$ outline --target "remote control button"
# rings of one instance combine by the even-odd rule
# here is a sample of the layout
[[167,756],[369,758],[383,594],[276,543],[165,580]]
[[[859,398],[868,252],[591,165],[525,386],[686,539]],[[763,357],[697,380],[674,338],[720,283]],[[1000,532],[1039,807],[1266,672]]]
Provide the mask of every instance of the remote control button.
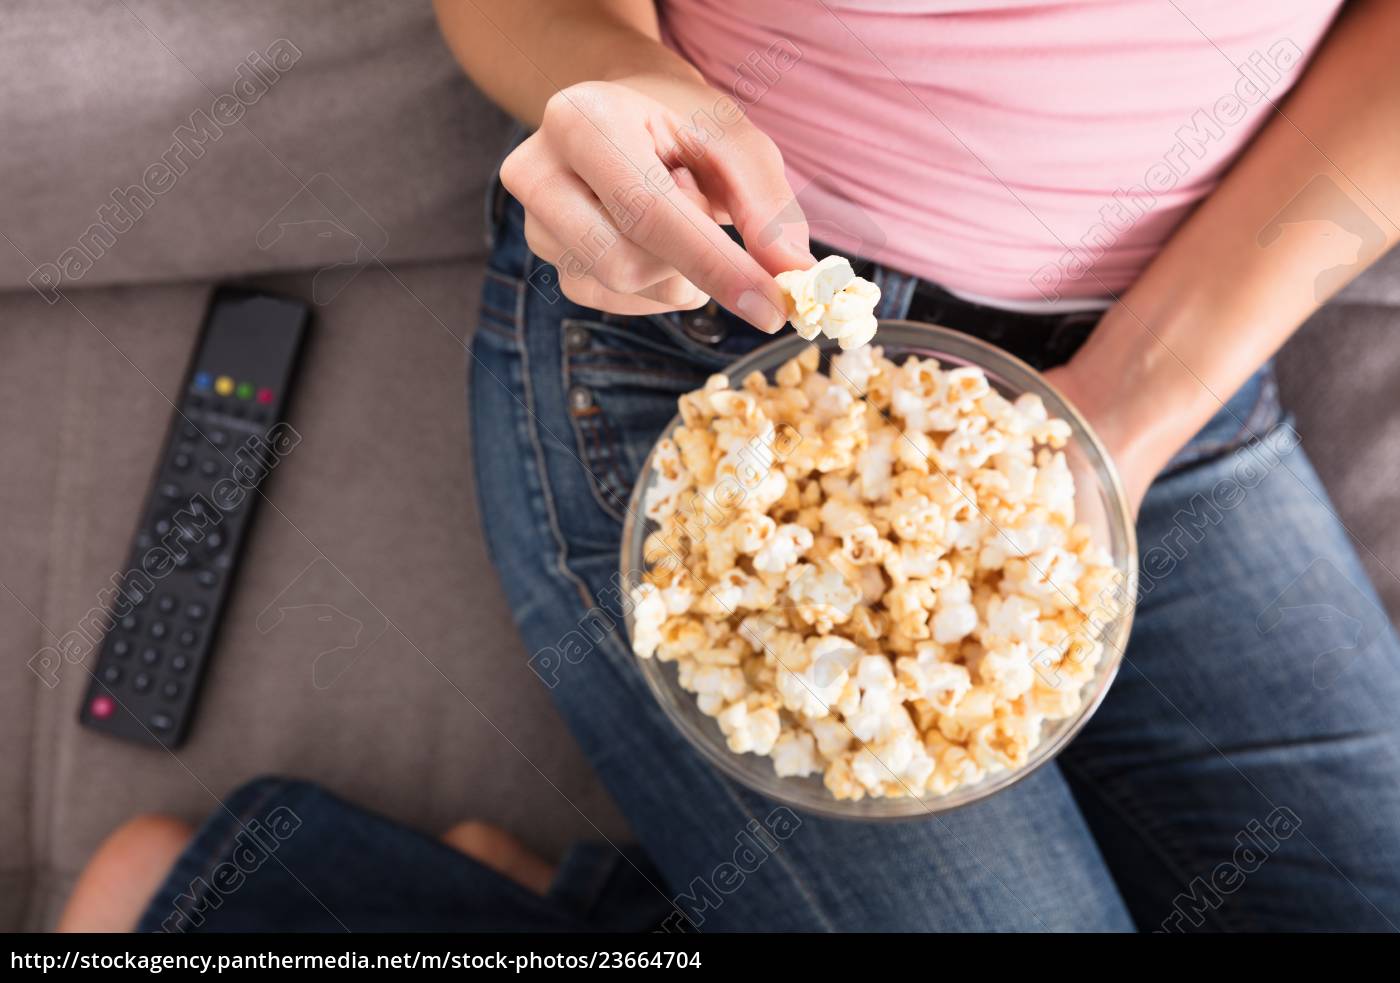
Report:
[[162,697],[170,701],[178,699],[182,692],[182,686],[173,679],[164,683],[161,690]]
[[138,630],[140,625],[139,619],[133,615],[127,615],[120,620],[120,625],[123,630],[129,632],[133,632]]
[[181,645],[188,648],[195,645],[198,637],[197,633],[191,629],[185,629],[179,635],[178,640]]
[[274,398],[274,393],[270,388],[264,387],[258,390],[256,398],[257,402],[264,405],[271,404]]
[[171,730],[174,726],[174,721],[172,717],[166,713],[158,712],[148,718],[148,724],[154,730],[160,732],[165,732]]
[[173,456],[172,461],[172,467],[177,470],[184,471],[191,467],[192,459],[188,453],[180,452]]
[[220,472],[220,467],[219,462],[214,459],[205,459],[200,462],[199,469],[201,473],[207,477],[212,477]]
[[183,496],[183,490],[178,484],[171,482],[160,484],[159,491],[162,497],[169,499],[177,499]]
[[189,657],[182,653],[177,653],[171,658],[170,668],[176,672],[184,672],[189,668],[190,662]]
[[146,550],[154,545],[155,540],[149,532],[142,531],[136,535],[136,547],[141,550]]
[[223,430],[213,429],[207,435],[210,442],[216,447],[223,447],[228,441],[228,435]]
[[217,531],[213,531],[208,534],[205,541],[208,548],[212,551],[217,551],[221,549],[225,542],[223,534]]
[[123,658],[130,654],[131,648],[129,641],[125,639],[117,639],[109,646],[109,650],[114,657]]
[[187,605],[184,612],[187,619],[194,621],[201,621],[207,616],[208,610],[206,606],[198,602],[194,602]]
[[213,588],[218,584],[219,578],[216,572],[209,570],[205,570],[198,574],[197,581],[200,586],[207,588]]
[[214,388],[216,393],[221,396],[229,396],[235,391],[235,382],[230,376],[219,376],[214,383]]
[[163,614],[171,614],[176,608],[178,603],[175,597],[169,594],[164,594],[157,600],[157,610]]
[[156,521],[153,527],[156,534],[162,537],[169,533],[172,527],[172,523],[166,518],[162,517]]
[[145,665],[152,666],[157,665],[161,659],[161,653],[159,649],[152,647],[146,647],[141,654],[141,660]]
[[116,707],[115,701],[108,695],[97,695],[89,702],[89,714],[96,719],[107,719],[112,715]]
[[211,388],[213,381],[211,374],[207,372],[199,372],[195,374],[193,381],[195,388],[202,391]]
[[139,672],[133,677],[132,684],[133,689],[138,693],[145,693],[149,691],[153,682],[153,678],[149,673],[143,672]]
[[161,621],[156,621],[150,625],[149,633],[152,638],[159,640],[164,638],[168,632],[168,627],[166,623]]
[[180,431],[181,437],[187,440],[195,440],[199,435],[198,428],[191,423],[186,422],[182,426]]
[[122,671],[120,667],[115,665],[107,665],[102,672],[102,678],[105,683],[112,685],[119,683],[122,677]]

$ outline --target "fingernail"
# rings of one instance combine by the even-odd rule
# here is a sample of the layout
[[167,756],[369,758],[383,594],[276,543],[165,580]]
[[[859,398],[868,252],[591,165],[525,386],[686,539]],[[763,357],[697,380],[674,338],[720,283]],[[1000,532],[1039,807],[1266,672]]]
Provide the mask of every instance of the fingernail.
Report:
[[746,290],[739,296],[737,303],[737,312],[756,327],[770,334],[778,331],[786,319],[785,314],[780,310],[764,295],[754,290]]
[[816,260],[810,251],[809,243],[805,240],[800,241],[794,238],[784,238],[784,245],[794,258],[801,260],[808,266],[815,265]]

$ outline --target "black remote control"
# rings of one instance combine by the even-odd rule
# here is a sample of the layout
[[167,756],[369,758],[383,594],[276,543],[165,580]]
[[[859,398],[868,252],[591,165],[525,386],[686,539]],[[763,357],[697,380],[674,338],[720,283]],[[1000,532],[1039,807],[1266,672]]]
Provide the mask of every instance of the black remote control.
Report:
[[283,420],[289,390],[310,317],[309,307],[298,301],[235,288],[220,288],[213,296],[136,533],[130,559],[108,610],[110,621],[80,714],[81,724],[110,735],[169,748],[183,743],[264,479],[298,440]]

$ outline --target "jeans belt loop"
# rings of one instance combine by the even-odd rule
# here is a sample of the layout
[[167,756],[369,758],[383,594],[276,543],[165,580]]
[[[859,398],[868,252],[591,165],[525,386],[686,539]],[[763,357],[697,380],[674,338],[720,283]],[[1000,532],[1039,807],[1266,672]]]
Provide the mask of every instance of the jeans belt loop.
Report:
[[919,281],[916,277],[891,269],[880,264],[873,264],[873,278],[881,291],[881,299],[876,313],[880,319],[905,319],[908,314],[915,289]]

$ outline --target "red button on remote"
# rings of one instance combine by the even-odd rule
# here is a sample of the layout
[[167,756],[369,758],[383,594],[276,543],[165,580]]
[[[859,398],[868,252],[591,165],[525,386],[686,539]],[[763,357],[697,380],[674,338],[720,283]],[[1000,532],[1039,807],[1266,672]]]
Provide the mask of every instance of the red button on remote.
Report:
[[97,719],[105,719],[111,716],[115,709],[115,703],[111,697],[104,695],[100,695],[93,698],[89,706],[89,711],[92,716]]
[[273,400],[274,394],[271,389],[265,387],[260,389],[257,393],[256,399],[259,404],[270,404]]

